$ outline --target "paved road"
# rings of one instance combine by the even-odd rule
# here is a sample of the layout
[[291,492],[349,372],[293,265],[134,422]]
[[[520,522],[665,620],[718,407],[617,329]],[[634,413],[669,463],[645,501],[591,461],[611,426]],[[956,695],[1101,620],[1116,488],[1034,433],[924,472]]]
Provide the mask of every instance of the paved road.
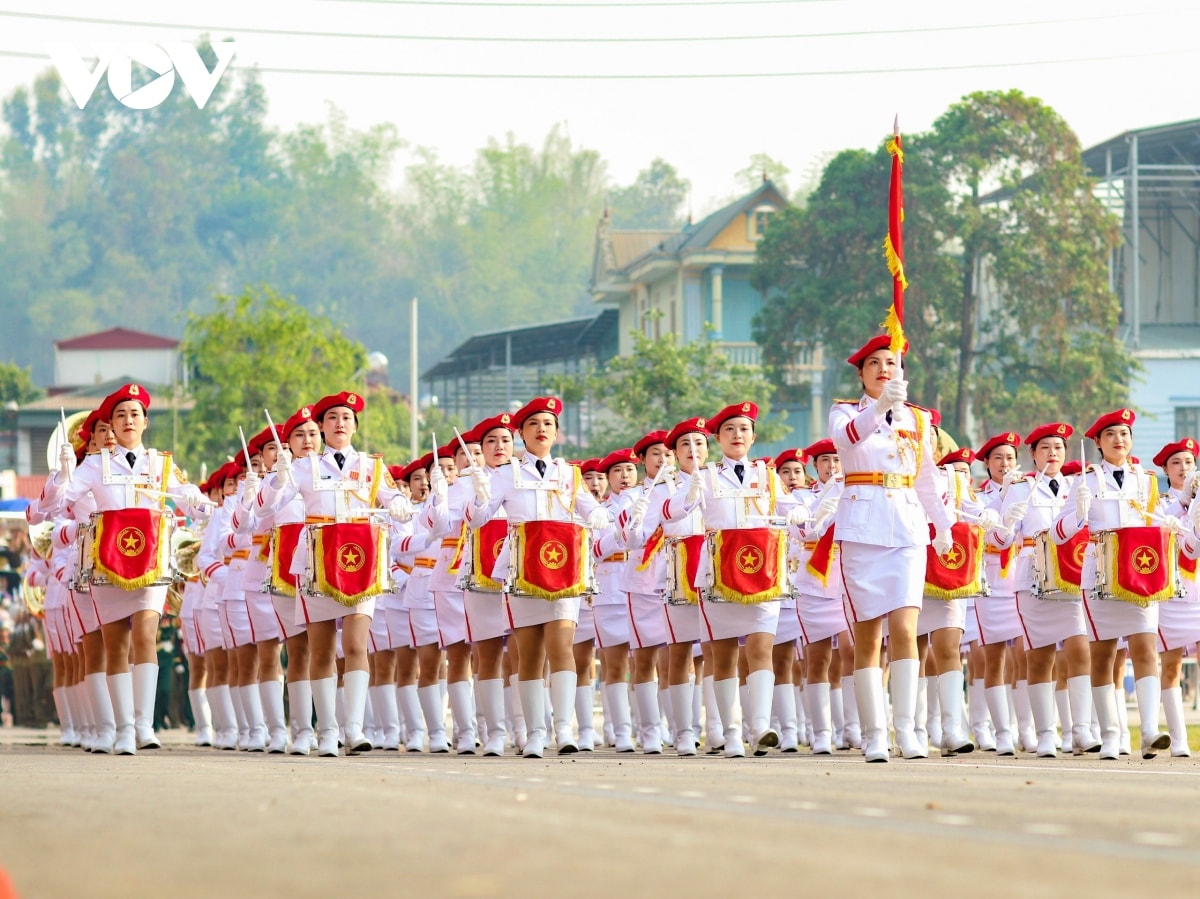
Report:
[[890,897],[928,895],[940,889],[968,895],[1075,896],[1098,895],[1194,895],[1200,868],[1200,760],[1003,760],[984,755],[869,766],[847,755],[822,760],[806,755],[743,760],[618,757],[609,752],[540,761],[375,753],[339,760],[221,753],[190,748],[174,733],[165,750],[129,758],[98,757],[10,738],[0,742],[0,858],[24,898],[85,895],[92,899],[168,889],[173,896],[368,896],[436,890],[444,896],[542,895],[735,896],[826,888],[853,896],[867,889]]

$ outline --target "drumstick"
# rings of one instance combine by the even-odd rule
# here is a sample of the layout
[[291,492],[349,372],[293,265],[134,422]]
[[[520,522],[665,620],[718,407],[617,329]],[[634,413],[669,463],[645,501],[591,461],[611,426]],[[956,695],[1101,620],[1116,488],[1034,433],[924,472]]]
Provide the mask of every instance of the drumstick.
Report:
[[[272,435],[280,453],[284,451],[285,447],[281,440],[275,424],[270,415],[269,410],[263,409],[271,431]],[[285,482],[295,483],[290,468]]]
[[248,451],[248,446],[244,434],[243,428],[239,425],[238,427],[239,435],[243,449],[245,464],[248,471],[250,468],[250,455]]
[[475,465],[475,461],[457,427],[453,428],[457,440],[468,461],[468,472],[474,469]]

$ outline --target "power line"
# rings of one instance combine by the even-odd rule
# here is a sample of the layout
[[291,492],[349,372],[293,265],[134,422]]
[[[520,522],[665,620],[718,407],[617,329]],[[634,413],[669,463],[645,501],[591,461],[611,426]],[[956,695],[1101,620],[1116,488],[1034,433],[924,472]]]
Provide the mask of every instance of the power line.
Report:
[[821,32],[802,34],[715,35],[654,37],[650,36],[618,37],[519,37],[497,36],[424,35],[336,32],[246,27],[229,27],[134,20],[118,20],[95,17],[4,11],[0,10],[0,17],[8,17],[112,26],[160,28],[207,33],[235,34],[239,33],[278,36],[426,42],[565,44],[584,43],[597,44],[739,42],[782,40],[799,40],[986,30],[1004,28],[1020,28],[1133,18],[1169,13],[1171,11],[1146,11],[1088,16],[976,24],[947,25],[888,29]]
[[[952,65],[780,72],[711,72],[665,73],[496,73],[388,71],[298,68],[267,66],[230,66],[270,74],[395,78],[477,80],[629,81],[803,78],[946,72],[1097,63],[1193,54],[1194,48],[1176,50],[1159,50],[1137,53],[1058,59],[1050,59],[989,63],[969,63]],[[46,55],[20,51],[0,50],[0,57],[26,58],[50,61]]]
[[618,0],[611,2],[522,2],[518,0],[498,0],[492,3],[485,0],[323,0],[323,2],[350,2],[405,6],[440,6],[486,8],[531,8],[554,9],[632,7],[723,7],[808,4],[819,2],[836,2],[836,0],[637,0],[633,2]]

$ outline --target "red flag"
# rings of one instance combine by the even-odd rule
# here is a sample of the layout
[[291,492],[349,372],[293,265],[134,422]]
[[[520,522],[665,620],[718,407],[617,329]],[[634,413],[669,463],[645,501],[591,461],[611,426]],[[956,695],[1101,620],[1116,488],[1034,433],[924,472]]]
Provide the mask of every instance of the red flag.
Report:
[[822,536],[816,541],[805,542],[805,549],[809,551],[810,555],[806,563],[806,571],[819,580],[824,587],[828,587],[828,581],[837,549],[835,542],[835,526],[830,526]]
[[583,527],[571,522],[545,521],[529,521],[517,525],[514,552],[520,566],[513,580],[514,592],[554,600],[582,595],[586,590],[587,534]]
[[694,604],[699,600],[697,581],[700,560],[702,556],[703,545],[706,539],[704,534],[678,538],[675,577],[677,587],[682,593],[687,602]]
[[171,515],[160,510],[145,508],[129,508],[102,512],[96,522],[92,549],[94,570],[106,576],[110,583],[126,590],[137,590],[162,581],[166,577],[170,548],[169,530]]
[[384,544],[385,533],[379,526],[366,522],[352,522],[315,526],[315,569],[318,592],[349,607],[382,592],[386,573],[387,556]]
[[502,592],[504,584],[492,578],[496,563],[507,537],[508,519],[498,518],[489,521],[476,530],[472,536],[472,589],[481,592]]
[[1068,541],[1060,545],[1050,544],[1053,551],[1051,559],[1053,582],[1063,592],[1072,593],[1081,590],[1082,572],[1087,546],[1090,540],[1089,530],[1085,527]]
[[[949,552],[940,557],[931,546],[927,547],[927,567],[924,594],[938,599],[949,600],[982,594],[983,560],[983,530],[978,525],[956,522],[951,529],[953,544]],[[934,527],[930,525],[931,538],[934,534]]]
[[713,591],[721,598],[731,602],[753,604],[778,599],[783,592],[786,569],[786,534],[783,530],[766,528],[719,530],[715,538],[713,553]]
[[903,352],[905,341],[903,326],[904,320],[904,293],[908,283],[904,272],[903,238],[902,234],[904,217],[902,177],[903,165],[903,149],[897,121],[893,137],[886,145],[892,160],[888,210],[888,232],[883,245],[888,269],[893,279],[893,301],[882,326],[891,338],[890,349],[898,355]]
[[299,542],[299,538],[304,525],[298,522],[283,524],[275,527],[272,536],[271,580],[273,589],[283,595],[295,597],[298,577],[291,573],[292,562]]

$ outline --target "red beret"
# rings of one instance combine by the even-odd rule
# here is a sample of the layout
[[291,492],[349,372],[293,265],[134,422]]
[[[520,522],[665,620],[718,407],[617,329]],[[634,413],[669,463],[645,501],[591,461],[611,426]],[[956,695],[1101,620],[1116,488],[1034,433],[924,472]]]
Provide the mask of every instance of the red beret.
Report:
[[815,442],[803,450],[808,459],[815,462],[818,456],[825,455],[837,455],[838,452],[833,442],[830,438],[825,438]]
[[146,411],[151,406],[151,397],[148,391],[140,385],[131,383],[124,385],[104,399],[97,411],[98,419],[109,423],[116,406],[120,403],[129,400],[138,401]]
[[429,471],[435,463],[434,460],[434,454],[430,451],[419,458],[415,464],[421,469]]
[[1059,472],[1065,476],[1072,476],[1081,474],[1082,470],[1082,463],[1077,459],[1066,461],[1062,466]]
[[632,448],[624,448],[612,452],[603,458],[596,467],[596,471],[607,474],[610,469],[618,464],[626,463],[635,465],[639,462],[637,455]]
[[759,410],[757,405],[752,402],[744,402],[730,405],[718,412],[716,416],[709,419],[706,426],[710,434],[716,435],[724,422],[735,417],[745,417],[753,422],[757,420]]
[[774,460],[774,465],[777,469],[787,462],[798,462],[802,467],[807,463],[808,459],[804,450],[793,448],[782,451]]
[[247,441],[247,447],[251,456],[261,453],[263,448],[267,445],[274,442],[274,437],[270,426],[268,426]]
[[1085,437],[1096,440],[1101,432],[1108,427],[1118,425],[1125,425],[1131,428],[1136,417],[1132,409],[1123,408],[1105,414],[1099,417],[1087,431]]
[[1191,452],[1195,457],[1200,447],[1194,438],[1187,437],[1178,441],[1165,445],[1153,458],[1153,463],[1160,468],[1163,468],[1170,457],[1178,453],[1185,452]]
[[[881,334],[871,339],[856,352],[847,359],[847,363],[860,367],[869,356],[880,350],[889,348],[892,340],[888,334]],[[909,345],[906,340],[901,354],[908,352]]]
[[975,453],[968,446],[949,452],[936,462],[939,467],[955,463],[962,462],[969,464],[975,461],[976,457]]
[[977,458],[981,460],[986,460],[991,451],[1002,446],[1012,446],[1014,449],[1020,445],[1020,436],[1015,432],[1003,432],[992,437],[984,444],[978,452]]
[[528,418],[537,413],[552,413],[556,418],[561,414],[563,407],[562,401],[556,396],[534,398],[523,407],[512,417],[514,424],[518,430]]
[[480,441],[490,431],[498,429],[504,429],[514,433],[517,429],[513,422],[513,416],[508,413],[501,413],[501,414],[485,419],[475,426],[474,431],[479,435]]
[[934,427],[940,427],[942,416],[939,409],[928,409],[926,410],[930,417],[931,422]]
[[1059,422],[1051,422],[1035,428],[1025,439],[1025,444],[1033,447],[1041,438],[1052,437],[1060,437],[1065,441],[1075,433],[1071,425]]
[[396,481],[400,481],[405,479],[404,474],[406,466],[398,465],[391,465],[387,467],[388,474]]
[[582,474],[598,472],[601,463],[601,459],[595,458],[590,458],[582,461],[579,466]]
[[[481,424],[460,433],[463,443],[470,444],[477,444],[481,443],[482,438],[484,431],[481,430]],[[458,438],[457,435],[454,441],[456,448],[458,445]]]
[[306,423],[314,420],[313,406],[306,405],[297,410],[284,424],[279,430],[280,435],[280,439],[286,442],[290,437],[291,433],[297,428]]
[[338,407],[347,407],[357,414],[365,410],[365,400],[360,394],[344,391],[337,394],[324,397],[317,401],[312,408],[312,417],[319,424],[328,410]]
[[392,474],[397,481],[408,481],[416,471],[423,469],[423,459],[417,459],[401,467],[398,474]]
[[212,487],[223,487],[225,480],[230,478],[237,479],[246,469],[236,461],[232,460],[225,463],[216,470],[211,476],[209,480]]
[[456,439],[438,448],[437,453],[439,459],[447,458],[453,460],[459,448],[457,439]]
[[676,447],[679,439],[688,434],[695,433],[703,434],[707,440],[707,424],[705,419],[701,417],[694,417],[680,422],[673,427],[664,439],[665,445],[673,451]]
[[639,458],[643,458],[647,450],[653,446],[659,444],[664,444],[669,432],[663,430],[655,430],[648,433],[634,444],[633,451]]

